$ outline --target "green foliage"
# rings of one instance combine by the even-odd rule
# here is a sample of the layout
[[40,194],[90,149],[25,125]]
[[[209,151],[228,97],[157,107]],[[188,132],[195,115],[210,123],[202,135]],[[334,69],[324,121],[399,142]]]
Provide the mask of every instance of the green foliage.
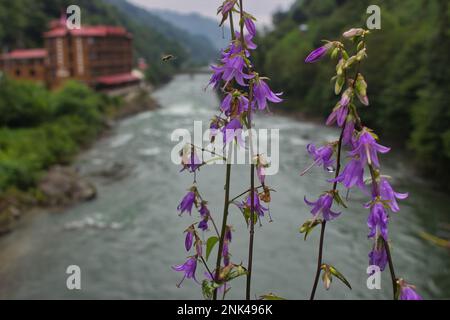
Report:
[[[52,93],[38,85],[21,81],[4,80],[0,85],[0,90],[5,90],[0,93],[0,120],[3,127],[0,131],[0,193],[11,187],[16,187],[22,190],[26,190],[33,187],[42,171],[55,164],[67,164],[82,145],[90,141],[98,134],[102,127],[102,115],[106,110],[106,104],[112,101],[97,94],[82,84],[74,82],[69,82],[59,91]],[[45,110],[45,117],[39,113]]]
[[47,90],[42,86],[29,82],[20,82],[3,78],[0,81],[0,126],[17,127],[23,127],[36,125],[50,116],[51,112],[49,104],[49,95]]
[[[385,138],[396,140],[413,151],[416,163],[423,169],[445,183],[450,176],[447,167],[450,157],[449,129],[450,115],[448,104],[450,100],[448,91],[450,75],[449,53],[449,4],[446,0],[428,1],[424,0],[386,1],[363,0],[359,1],[335,0],[320,1],[308,0],[297,0],[289,12],[277,13],[274,18],[275,28],[257,41],[261,49],[256,54],[256,67],[270,77],[275,91],[285,91],[286,109],[316,116],[327,116],[337,101],[331,89],[335,85],[329,81],[334,72],[331,62],[327,58],[315,65],[306,65],[303,61],[311,50],[321,45],[321,39],[338,39],[342,33],[352,27],[364,27],[367,18],[366,9],[371,3],[381,6],[382,30],[373,30],[367,43],[369,57],[362,71],[367,77],[370,106],[361,110],[361,114],[366,121],[367,125],[381,132]],[[303,24],[308,26],[307,31],[303,31],[298,27]]]

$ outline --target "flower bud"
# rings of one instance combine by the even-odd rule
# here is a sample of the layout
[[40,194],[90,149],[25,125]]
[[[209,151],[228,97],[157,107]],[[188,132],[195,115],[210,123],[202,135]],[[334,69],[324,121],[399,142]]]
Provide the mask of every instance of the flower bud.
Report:
[[343,37],[348,38],[352,38],[356,36],[360,36],[364,34],[365,32],[365,30],[361,28],[353,28],[343,33]]

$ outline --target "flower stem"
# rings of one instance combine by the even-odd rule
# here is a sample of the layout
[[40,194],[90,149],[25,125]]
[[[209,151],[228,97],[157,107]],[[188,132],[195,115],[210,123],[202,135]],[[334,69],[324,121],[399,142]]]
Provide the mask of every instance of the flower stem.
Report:
[[[320,275],[322,263],[323,250],[324,242],[324,238],[326,223],[324,219],[321,225],[321,230],[319,247],[319,251],[317,264],[317,268],[313,286],[310,297],[310,300],[314,300],[315,294],[317,287]],[[338,143],[337,154],[335,178],[337,178],[340,173],[341,167],[342,140],[343,140],[344,129],[346,124],[344,123],[340,136]],[[337,182],[334,182],[333,187],[333,191],[337,191]]]
[[211,277],[213,279],[214,279],[214,275],[213,274],[209,268],[204,258],[202,257],[204,256],[200,256],[201,260],[205,267],[208,273]]
[[390,250],[389,245],[385,239],[383,237],[382,240],[385,248],[388,259],[389,266],[391,278],[393,289],[393,299],[396,300],[397,298],[397,278],[396,276],[392,258]]
[[[216,267],[215,272],[215,276],[212,280],[217,280],[219,277],[222,258],[222,254],[224,243],[227,223],[228,213],[230,201],[229,202],[230,192],[231,166],[231,163],[227,163],[226,168],[225,191],[225,195],[223,215],[222,225],[221,232],[219,239],[219,246],[217,256]],[[235,38],[234,25],[233,18],[233,14],[232,9],[229,14],[229,22],[231,34],[231,38],[234,42]],[[217,289],[215,289],[213,293],[213,300],[217,300]],[[230,147],[230,156],[232,151]]]
[[[227,223],[229,203],[230,186],[231,170],[231,164],[227,164],[226,169],[225,195],[222,226],[219,242],[219,246],[217,256],[215,275],[214,280],[218,279],[220,274],[220,270],[222,258],[222,254],[224,243]],[[213,300],[217,300],[217,289],[215,289],[213,295]]]
[[317,264],[317,268],[316,272],[313,286],[310,297],[310,300],[314,300],[315,294],[317,287],[320,275],[322,263],[323,248],[324,242],[324,237],[326,225],[326,221],[324,219],[321,225],[321,231],[320,238],[319,251]]

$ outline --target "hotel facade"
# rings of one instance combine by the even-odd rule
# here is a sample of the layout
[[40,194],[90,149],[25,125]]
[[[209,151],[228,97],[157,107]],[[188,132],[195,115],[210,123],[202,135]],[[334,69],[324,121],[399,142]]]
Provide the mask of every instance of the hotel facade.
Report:
[[0,69],[9,76],[13,78],[30,80],[42,83],[53,89],[60,87],[67,80],[76,80],[84,83],[96,89],[111,89],[138,84],[141,79],[132,74],[133,62],[132,35],[123,28],[114,26],[83,26],[78,29],[69,30],[63,20],[51,22],[49,31],[43,33],[45,48],[13,50],[0,56]]

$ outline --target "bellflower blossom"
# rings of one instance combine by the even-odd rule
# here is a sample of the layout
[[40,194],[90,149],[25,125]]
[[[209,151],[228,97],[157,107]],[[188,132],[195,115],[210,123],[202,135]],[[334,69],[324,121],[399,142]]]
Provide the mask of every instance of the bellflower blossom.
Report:
[[211,66],[211,68],[214,72],[208,85],[213,85],[214,89],[218,87],[220,80],[224,80],[227,84],[234,79],[240,85],[244,87],[247,86],[244,80],[252,79],[255,75],[249,75],[244,73],[245,62],[243,57],[239,54],[235,54],[226,57],[222,59],[223,64],[218,66]]
[[180,215],[181,215],[185,212],[188,212],[190,216],[191,214],[193,205],[195,201],[196,195],[194,191],[189,191],[182,200],[180,204],[178,205],[177,210],[180,211]]
[[[263,206],[260,202],[258,193],[254,190],[254,209],[258,216],[260,217],[264,216],[264,215],[269,209]],[[245,201],[240,204],[238,204],[238,206],[241,210],[250,209],[251,209],[252,199],[251,194],[249,193]]]
[[227,125],[223,127],[222,131],[223,135],[224,145],[225,146],[236,138],[239,145],[244,146],[244,143],[242,135],[242,125],[239,119],[235,118],[230,121]]
[[399,295],[400,300],[423,300],[423,298],[414,290],[416,289],[415,286],[410,285],[405,282],[405,281],[401,279],[399,280],[400,288],[400,297]]
[[197,154],[194,147],[190,145],[186,145],[186,146],[182,151],[182,156],[181,163],[183,167],[180,172],[186,170],[191,173],[193,173],[201,167],[202,163]]
[[407,198],[408,197],[408,193],[401,193],[395,192],[387,179],[383,177],[380,181],[380,188],[379,186],[381,199],[384,200],[388,201],[388,204],[390,208],[393,212],[397,212],[401,210],[400,209],[398,205],[397,200],[398,199],[402,200]]
[[354,150],[349,153],[352,156],[359,155],[361,161],[364,165],[366,164],[373,165],[379,168],[380,166],[378,158],[378,152],[382,153],[386,153],[390,151],[390,148],[381,145],[377,143],[375,139],[370,132],[366,131],[368,130],[364,128],[360,135],[358,140],[356,141]]
[[320,214],[322,214],[323,219],[327,221],[333,220],[334,219],[338,217],[341,213],[332,211],[331,209],[333,202],[333,198],[331,194],[330,193],[326,193],[322,195],[321,195],[317,201],[313,202],[308,201],[305,195],[304,200],[306,204],[312,207],[311,214],[313,214],[315,220],[316,219],[317,219]]
[[227,0],[225,1],[224,1],[223,5],[219,8],[221,13],[224,15],[226,15],[232,10],[235,5],[237,1],[238,0]]
[[264,185],[265,183],[265,177],[266,175],[265,170],[268,166],[269,168],[269,164],[263,155],[260,154],[256,156],[256,170],[258,178],[261,184]]
[[265,110],[267,106],[267,100],[274,103],[279,103],[283,101],[279,96],[283,94],[281,93],[274,93],[270,88],[265,81],[259,78],[258,78],[254,85],[254,96],[257,102],[260,111],[261,110]]
[[314,50],[309,54],[305,60],[305,63],[314,63],[318,61],[326,55],[330,49],[332,47],[330,43],[325,44],[325,45],[318,48]]
[[369,265],[375,265],[379,267],[380,271],[384,271],[388,261],[387,253],[382,242],[376,240],[375,242],[376,242],[372,250],[369,254]]
[[303,175],[308,171],[315,165],[320,166],[322,165],[325,170],[329,168],[334,165],[334,160],[332,159],[331,158],[333,154],[333,148],[330,144],[317,148],[314,144],[310,143],[311,144],[308,144],[306,148],[309,155],[313,157],[314,161],[314,162],[303,171],[302,170],[301,175]]
[[253,38],[256,34],[256,28],[255,23],[254,23],[252,18],[247,17],[244,21],[246,29]]
[[351,117],[349,117],[345,123],[345,127],[343,133],[343,137],[342,141],[343,145],[351,145],[353,138],[353,134],[355,130],[355,123]]
[[233,93],[228,93],[224,99],[221,105],[221,110],[228,116],[235,116],[239,115],[243,112],[248,110],[249,101],[244,95],[240,94],[236,97]]
[[184,232],[186,232],[185,245],[186,251],[189,251],[191,249],[193,242],[194,233],[195,231],[193,227],[191,226]]
[[384,207],[382,203],[376,200],[375,202],[369,205],[366,205],[366,207],[370,207],[370,213],[367,222],[367,224],[370,230],[368,237],[372,238],[380,234],[387,242],[388,238],[388,216]]
[[[248,58],[250,54],[247,50],[253,50],[257,49],[257,45],[253,42],[253,37],[255,36],[250,33],[244,36],[245,46],[246,50],[247,49],[245,53]],[[232,44],[230,51],[231,52],[237,53],[242,51],[242,38],[240,32],[235,32],[236,38],[236,39]]]
[[327,180],[330,182],[337,182],[341,183],[348,189],[349,189],[356,185],[362,190],[365,191],[366,187],[364,181],[364,168],[360,160],[353,157],[347,164],[340,175],[336,179]]
[[189,257],[184,264],[175,266],[171,266],[173,270],[179,272],[184,272],[184,275],[181,281],[177,285],[177,287],[180,287],[182,283],[186,278],[188,279],[192,279],[198,283],[198,282],[195,277],[195,274],[197,266],[197,261],[196,257]]

